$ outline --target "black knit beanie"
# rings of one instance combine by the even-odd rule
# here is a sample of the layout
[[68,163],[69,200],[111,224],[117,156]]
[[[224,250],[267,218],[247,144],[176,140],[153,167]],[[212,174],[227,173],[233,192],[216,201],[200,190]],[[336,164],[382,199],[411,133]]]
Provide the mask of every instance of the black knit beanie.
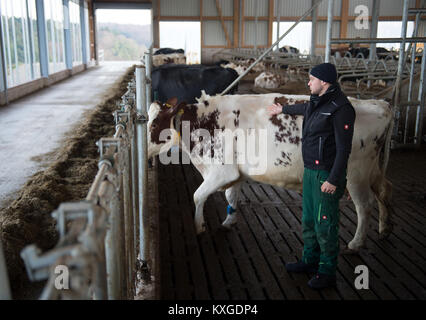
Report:
[[321,80],[332,84],[336,82],[337,78],[337,73],[336,69],[334,65],[330,63],[323,63],[316,66],[311,69],[310,74],[317,78]]

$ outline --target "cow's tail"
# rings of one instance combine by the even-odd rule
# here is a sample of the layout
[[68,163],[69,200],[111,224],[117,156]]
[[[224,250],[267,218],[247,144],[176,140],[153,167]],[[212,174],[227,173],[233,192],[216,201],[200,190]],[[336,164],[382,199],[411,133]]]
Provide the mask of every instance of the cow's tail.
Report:
[[391,117],[386,136],[384,148],[384,154],[382,168],[382,172],[384,176],[386,172],[389,160],[391,143],[391,139],[394,126],[394,113],[392,110],[391,115]]
[[391,215],[394,211],[391,204],[392,188],[392,184],[386,177],[386,173],[389,160],[391,143],[391,139],[394,126],[394,113],[392,112],[387,130],[385,142],[384,147],[384,152],[382,166],[379,171],[380,171],[379,175],[376,181],[374,182],[372,187],[378,202],[379,210],[379,230],[380,238],[383,239],[388,237],[392,230],[392,224],[390,220]]

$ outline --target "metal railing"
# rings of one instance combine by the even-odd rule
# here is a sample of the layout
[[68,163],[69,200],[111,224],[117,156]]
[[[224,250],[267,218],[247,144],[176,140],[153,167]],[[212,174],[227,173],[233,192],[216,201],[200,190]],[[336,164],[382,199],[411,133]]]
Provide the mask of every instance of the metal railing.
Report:
[[7,300],[11,299],[11,294],[8,276],[8,275],[6,267],[5,255],[4,257],[2,242],[0,236],[0,300]]
[[[335,65],[339,76],[338,82],[342,85],[343,80],[357,79],[356,87],[352,89],[344,88],[345,92],[358,98],[383,98],[387,94],[391,93],[393,110],[395,122],[393,136],[393,148],[400,146],[420,146],[422,139],[422,129],[426,96],[425,74],[426,46],[426,37],[418,37],[417,33],[420,21],[420,15],[426,12],[426,9],[408,9],[409,0],[404,0],[401,38],[331,39],[331,23],[333,0],[328,0],[327,36],[326,51],[324,56],[281,53],[277,51],[271,52],[272,48],[299,22],[303,20],[303,16],[275,43],[269,49],[236,49],[229,51],[223,51],[216,54],[220,58],[229,60],[237,64],[244,59],[252,59],[256,60],[221,94],[224,94],[250,71],[261,59],[267,65],[274,67],[278,73],[283,73],[279,70],[283,66],[300,68],[306,71],[310,70],[313,66],[323,62],[330,62]],[[358,54],[354,59],[346,54],[342,58],[330,56],[331,43],[368,43],[372,44],[371,52],[369,57],[364,57],[362,53]],[[400,42],[400,48],[398,54],[398,60],[395,60],[395,54],[391,53],[383,59],[379,59],[375,47],[375,43],[391,43]],[[370,90],[372,83],[377,80],[392,81],[391,91],[386,89],[374,92]],[[415,26],[413,36],[408,39],[406,35],[408,12],[416,14]],[[416,115],[413,135],[409,138],[409,119],[411,107],[416,107]],[[419,87],[417,100],[412,101],[413,83],[415,75],[419,75]],[[401,88],[403,83],[408,81],[408,101],[401,101]],[[416,49],[416,43],[423,42],[422,64],[416,64],[416,59],[420,57]],[[405,112],[405,122],[402,127],[402,134],[400,134],[399,127],[401,114],[404,114],[402,107],[406,107]],[[410,43],[409,49],[405,50],[405,43]],[[410,62],[408,57],[411,50]]]
[[151,281],[150,270],[151,254],[148,249],[150,240],[146,202],[147,190],[147,109],[151,102],[150,78],[152,49],[145,56],[145,66],[137,66],[134,79],[128,83],[127,91],[122,97],[121,108],[114,113],[116,131],[113,137],[101,138],[97,143],[100,152],[99,169],[84,201],[63,203],[52,214],[56,221],[60,239],[56,246],[50,251],[43,253],[34,245],[27,246],[21,252],[29,278],[33,281],[48,280],[39,299],[133,299],[135,295],[137,273],[141,272],[141,278],[147,283]]

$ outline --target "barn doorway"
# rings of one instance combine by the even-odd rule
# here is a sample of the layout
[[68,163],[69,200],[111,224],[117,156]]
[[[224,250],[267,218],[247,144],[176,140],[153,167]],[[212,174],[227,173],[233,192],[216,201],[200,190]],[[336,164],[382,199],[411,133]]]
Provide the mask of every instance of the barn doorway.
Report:
[[99,64],[105,61],[131,61],[140,62],[144,54],[150,48],[152,41],[151,9],[96,9],[96,34]]

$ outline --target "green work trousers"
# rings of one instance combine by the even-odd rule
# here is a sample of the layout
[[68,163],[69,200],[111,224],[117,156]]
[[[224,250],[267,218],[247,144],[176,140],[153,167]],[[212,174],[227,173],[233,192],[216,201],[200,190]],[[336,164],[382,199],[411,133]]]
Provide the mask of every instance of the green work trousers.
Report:
[[303,262],[311,264],[319,264],[319,268],[318,272],[330,275],[336,275],[337,259],[339,251],[339,240],[338,236],[339,222],[339,200],[343,196],[346,185],[346,177],[343,177],[339,183],[334,194],[325,193],[321,191],[321,186],[328,179],[329,172],[324,170],[313,170],[305,168],[303,179],[303,206],[302,225],[304,246],[302,260]]

